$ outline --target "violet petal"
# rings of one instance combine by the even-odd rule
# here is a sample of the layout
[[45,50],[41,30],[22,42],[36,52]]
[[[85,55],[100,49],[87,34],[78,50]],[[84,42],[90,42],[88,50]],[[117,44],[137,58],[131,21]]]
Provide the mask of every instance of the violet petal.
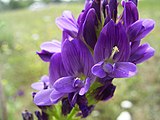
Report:
[[104,78],[106,75],[106,73],[103,69],[103,61],[102,61],[98,63],[93,66],[91,70],[92,70],[92,72],[94,75],[99,77],[100,78]]
[[34,103],[39,106],[43,106],[52,105],[52,103],[50,99],[50,95],[52,91],[52,89],[44,89],[46,90],[42,90],[36,93],[36,95],[34,97]]
[[66,76],[68,77],[63,77],[58,79],[54,84],[54,86],[55,90],[61,93],[69,93],[77,91],[79,88],[74,86],[75,85],[73,85],[75,81],[74,77],[70,76]]
[[113,65],[113,70],[114,68],[113,72],[109,74],[110,77],[115,78],[126,78],[134,76],[137,72],[137,70],[136,65],[130,62],[118,62],[114,64]]
[[141,63],[147,60],[153,56],[155,51],[152,47],[151,48],[149,44],[142,44],[142,45],[138,47],[136,51],[132,54],[129,60],[129,61],[134,63],[137,64]]
[[128,37],[131,42],[136,41],[138,41],[145,37],[145,36],[149,34],[149,32],[151,32],[153,30],[155,22],[153,20],[149,19],[143,19],[145,20],[142,19],[140,20],[139,20],[134,23],[128,28],[127,33]]

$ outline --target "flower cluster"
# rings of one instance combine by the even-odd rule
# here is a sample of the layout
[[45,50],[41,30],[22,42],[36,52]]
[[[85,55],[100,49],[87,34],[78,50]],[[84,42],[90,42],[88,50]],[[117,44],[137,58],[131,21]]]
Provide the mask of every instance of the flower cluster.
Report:
[[[44,42],[40,47],[41,51],[37,53],[44,62],[49,62],[49,76],[43,76],[40,82],[34,83],[32,84],[32,88],[40,91],[34,94],[34,103],[38,106],[50,106],[59,102],[62,101],[62,114],[65,115],[69,114],[74,107],[78,106],[77,116],[87,117],[90,114],[94,107],[94,104],[90,103],[90,98],[95,99],[95,103],[102,100],[106,100],[110,99],[113,95],[116,88],[112,83],[114,78],[126,78],[131,77],[135,75],[137,71],[136,65],[143,62],[147,60],[153,56],[155,51],[148,43],[140,44],[141,40],[154,28],[154,21],[150,19],[139,19],[139,15],[137,7],[137,0],[133,0],[123,1],[119,3],[115,0],[86,0],[84,9],[80,14],[77,20],[75,19],[70,11],[64,11],[61,17],[57,18],[56,21],[57,26],[62,30],[62,42],[56,41]],[[118,16],[117,8],[120,3],[123,8],[122,14]]]

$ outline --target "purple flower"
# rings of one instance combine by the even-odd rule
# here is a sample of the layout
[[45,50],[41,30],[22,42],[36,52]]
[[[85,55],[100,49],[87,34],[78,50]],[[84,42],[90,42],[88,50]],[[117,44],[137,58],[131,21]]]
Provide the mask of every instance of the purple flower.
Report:
[[130,54],[130,47],[125,30],[121,23],[115,24],[112,20],[107,24],[105,25],[101,32],[97,43],[96,44],[94,51],[94,56],[96,64],[92,67],[92,73],[97,76],[101,78],[108,77],[109,79],[112,78],[122,78],[134,76],[136,73],[136,67],[133,63],[129,62],[127,62],[129,58]]
[[54,82],[58,79],[64,76],[66,76],[66,73],[63,66],[62,60],[61,53],[55,53],[51,58],[50,62],[50,66],[49,73],[50,71],[49,80],[49,84],[47,89],[39,90],[41,91],[37,92],[34,98],[34,101],[36,105],[42,106],[47,105],[51,105],[57,103],[64,95],[64,94],[57,91],[55,89],[53,86]]
[[91,84],[94,80],[94,77],[91,72],[91,68],[93,65],[94,64],[92,56],[89,50],[86,46],[81,40],[73,39],[72,41],[66,40],[63,45],[62,50],[62,59],[64,66],[65,69],[68,75],[69,76],[62,77],[55,81],[54,85],[52,86],[56,89],[55,90],[63,94],[67,94],[74,93],[73,98],[71,98],[71,105],[75,106],[74,105],[76,101],[77,95],[83,95],[88,91]]
[[54,53],[61,52],[61,43],[58,41],[53,41],[49,42],[45,42],[41,44],[40,49],[41,47],[41,52],[37,52],[37,53],[44,62],[49,62],[50,60],[50,59]]
[[38,82],[33,83],[31,86],[32,88],[36,90],[40,90],[47,89],[49,85],[49,77],[47,75],[43,75],[45,76],[42,76],[40,81]]
[[66,33],[71,37],[73,38],[77,38],[85,41],[93,50],[97,40],[97,31],[100,29],[101,25],[100,26],[101,17],[100,6],[101,2],[99,0],[95,1],[89,1],[87,0],[86,3],[85,8],[79,16],[77,22],[76,20],[73,16],[71,12],[69,11],[64,11],[61,17],[60,17],[56,19],[56,23],[60,29]]
[[103,84],[103,85],[97,88],[96,87],[96,91],[95,89],[92,94],[93,94],[96,100],[101,101],[99,100],[106,101],[112,98],[114,94],[116,88],[112,83],[112,79],[110,80],[106,79],[108,80],[102,80],[106,82],[104,83]]

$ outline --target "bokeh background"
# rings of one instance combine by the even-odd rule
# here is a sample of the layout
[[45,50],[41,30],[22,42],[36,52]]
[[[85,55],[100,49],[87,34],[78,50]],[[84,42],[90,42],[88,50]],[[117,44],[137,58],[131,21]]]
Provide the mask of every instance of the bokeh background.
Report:
[[[48,63],[43,63],[40,59],[36,54],[36,51],[40,50],[39,46],[43,42],[55,39],[57,40],[61,40],[61,32],[58,28],[55,23],[55,18],[61,15],[63,10],[71,10],[75,17],[76,18],[83,8],[84,1],[70,1],[64,0],[62,3],[58,0],[53,1],[49,0],[43,0],[36,2],[32,0],[0,0],[0,102],[0,120],[3,120],[6,116],[8,120],[21,120],[21,112],[27,109],[33,113],[37,108],[33,103],[31,94],[33,90],[30,86],[32,83],[38,81],[42,75],[48,74]],[[156,51],[155,56],[146,62],[142,64],[138,65],[138,73],[135,77],[127,79],[122,79],[114,80],[114,83],[117,87],[114,97],[110,100],[106,102],[100,102],[96,107],[96,111],[86,120],[116,120],[122,111],[129,111],[130,115],[132,116],[132,120],[160,120],[160,0],[140,0],[138,7],[140,14],[140,18],[150,18],[156,21],[155,29],[141,42],[148,42]],[[126,109],[122,108],[120,103],[125,100],[129,100],[133,105],[130,109]]]

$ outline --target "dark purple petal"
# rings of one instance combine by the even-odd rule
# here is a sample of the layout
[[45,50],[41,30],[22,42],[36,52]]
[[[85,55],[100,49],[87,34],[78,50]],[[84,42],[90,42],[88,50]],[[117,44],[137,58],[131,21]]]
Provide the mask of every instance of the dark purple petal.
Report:
[[136,51],[139,46],[141,41],[133,41],[135,42],[131,42],[131,54],[132,54]]
[[62,60],[65,68],[69,75],[73,76],[77,76],[81,74],[82,73],[87,76],[92,76],[91,71],[91,67],[92,67],[94,63],[93,58],[89,50],[86,46],[81,40],[73,39],[72,41],[66,40],[63,45],[62,52]]
[[93,50],[96,43],[97,39],[96,32],[96,27],[98,23],[96,14],[94,9],[93,8],[89,10],[83,25],[83,29],[82,27],[83,31],[83,36],[87,44],[88,44]]
[[53,53],[51,53],[43,50],[40,52],[36,52],[39,56],[44,62],[49,62],[51,57],[52,57]]
[[126,78],[134,76],[137,72],[136,65],[130,62],[118,62],[114,64],[113,65],[113,69],[114,69],[112,73],[109,74],[110,77],[115,78]]
[[68,99],[70,103],[71,106],[74,107],[77,101],[78,92],[72,92],[74,93],[69,93],[68,95]]
[[96,63],[109,58],[111,55],[113,47],[115,43],[115,25],[113,21],[111,20],[112,21],[108,22],[109,23],[105,25],[101,32],[98,40],[95,46],[94,53],[94,58]]
[[108,4],[108,0],[103,0],[102,7],[103,12],[104,16],[105,19],[107,15],[106,12],[106,7]]
[[53,55],[50,61],[49,72],[49,76],[50,84],[53,85],[55,81],[61,77],[63,77],[67,75],[65,70],[63,64],[61,56],[61,53],[57,53]]
[[80,94],[81,96],[88,92],[89,88],[90,88],[91,82],[90,78],[87,78],[85,82],[84,87],[81,88],[79,92],[79,96]]
[[55,41],[47,42],[42,43],[40,47],[42,51],[43,50],[46,51],[50,53],[54,53],[61,52],[61,43],[59,41],[53,40]]
[[46,90],[42,90],[36,93],[36,95],[34,97],[34,103],[39,106],[43,106],[52,105],[53,104],[50,99],[50,95],[52,91],[52,89],[44,89]]
[[54,89],[53,89],[50,95],[50,99],[54,105],[55,104],[66,94],[62,93],[61,93],[57,91]]
[[127,33],[128,37],[131,42],[136,41],[138,41],[145,37],[147,34],[148,36],[149,31],[150,33],[154,27],[155,22],[153,20],[149,19],[145,19],[143,20],[139,20],[134,23],[128,28]]
[[84,95],[82,96],[79,95],[77,99],[77,103],[79,107],[80,111],[81,109],[81,114],[83,118],[87,117],[92,111],[94,107],[93,105],[88,106],[88,101],[86,97]]
[[131,1],[137,6],[138,4],[138,0],[128,0]]
[[111,12],[109,6],[110,5],[106,5],[106,15],[107,15],[105,19],[104,26],[111,20]]
[[98,76],[100,78],[104,78],[106,75],[106,73],[103,69],[103,62],[100,62],[96,64],[91,68],[93,69],[91,69],[93,74],[96,76]]
[[22,112],[22,114],[23,120],[34,120],[33,114],[30,112],[26,110]]
[[117,16],[117,4],[118,6],[117,0],[110,0],[109,2],[109,6],[111,14],[111,18],[116,22]]
[[71,93],[76,91],[80,88],[77,86],[76,88],[74,85],[75,81],[74,77],[70,76],[66,76],[68,77],[63,77],[57,80],[54,84],[54,86],[55,90],[61,93]]
[[116,88],[110,81],[108,82],[103,86],[99,87],[95,90],[93,94],[94,94],[95,98],[95,99],[99,101],[99,100],[106,101],[112,98],[114,94]]
[[94,8],[97,16],[100,22],[101,22],[101,0],[94,0],[92,3],[92,8]]
[[155,52],[155,51],[152,47],[151,48],[149,44],[142,44],[142,45],[138,47],[136,51],[132,54],[129,60],[129,61],[134,63],[137,64],[141,63],[147,60],[153,56]]
[[68,98],[63,98],[62,101],[62,114],[66,116],[66,115],[70,113],[73,107],[70,105]]
[[129,41],[127,37],[127,35],[125,31],[124,26],[119,22],[120,23],[116,24],[115,33],[114,39],[116,40],[114,46],[117,46],[118,50],[118,51],[114,56],[113,58],[115,63],[116,62],[118,61],[121,62],[128,61],[130,54],[130,46]]
[[133,2],[126,2],[124,5],[123,17],[123,21],[126,28],[133,23],[139,19],[139,17],[138,10],[136,6]]

